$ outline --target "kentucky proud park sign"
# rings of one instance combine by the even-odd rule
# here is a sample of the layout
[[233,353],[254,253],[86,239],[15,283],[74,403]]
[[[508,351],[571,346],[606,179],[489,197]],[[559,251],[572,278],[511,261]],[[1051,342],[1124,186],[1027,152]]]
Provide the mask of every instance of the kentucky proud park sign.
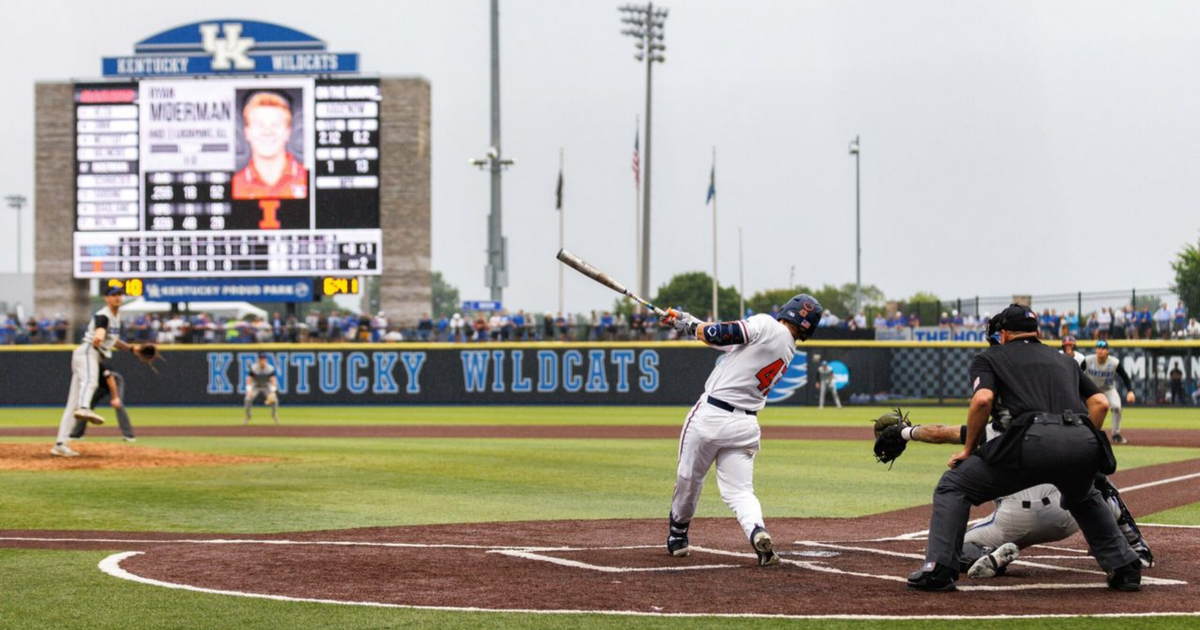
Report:
[[329,53],[323,41],[294,29],[270,23],[242,20],[213,20],[180,26],[155,35],[138,43],[132,56],[109,57],[103,58],[103,74],[107,77],[145,77],[215,75],[259,75],[358,73],[358,53]]

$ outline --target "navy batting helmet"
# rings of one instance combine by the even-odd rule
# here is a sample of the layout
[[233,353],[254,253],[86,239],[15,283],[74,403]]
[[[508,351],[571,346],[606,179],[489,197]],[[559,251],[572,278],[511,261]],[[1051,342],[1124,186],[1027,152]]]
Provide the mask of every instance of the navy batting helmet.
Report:
[[799,294],[788,301],[779,311],[777,319],[790,322],[797,326],[800,334],[799,339],[803,341],[808,339],[815,331],[821,319],[823,308],[813,296],[806,294]]

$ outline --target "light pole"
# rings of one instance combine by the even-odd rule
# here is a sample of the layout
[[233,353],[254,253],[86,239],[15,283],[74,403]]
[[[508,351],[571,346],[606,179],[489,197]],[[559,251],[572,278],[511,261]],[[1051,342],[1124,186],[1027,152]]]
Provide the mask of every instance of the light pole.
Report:
[[856,282],[855,287],[854,312],[850,317],[856,317],[861,308],[862,299],[861,294],[861,209],[860,174],[860,141],[857,134],[849,147],[849,153],[854,156],[856,167]]
[[6,201],[8,206],[16,211],[17,215],[17,244],[16,248],[17,258],[17,273],[22,274],[22,224],[21,219],[22,215],[22,211],[28,200],[25,196],[16,194],[6,196]]
[[501,301],[503,288],[507,285],[506,260],[506,240],[502,235],[501,188],[501,175],[504,167],[514,165],[514,160],[501,158],[499,47],[499,29],[498,0],[491,0],[491,82],[490,108],[491,114],[491,145],[485,159],[471,159],[467,163],[491,171],[491,209],[488,221],[488,262],[485,268],[485,281],[491,292],[490,300]]
[[651,207],[652,83],[652,64],[665,62],[663,38],[663,31],[668,10],[664,8],[655,8],[652,2],[644,5],[627,4],[617,8],[623,15],[621,22],[630,26],[621,33],[635,38],[635,59],[640,62],[644,61],[646,70],[645,113],[646,121],[642,216],[641,265],[639,284],[640,295],[649,295],[650,275],[650,225]]

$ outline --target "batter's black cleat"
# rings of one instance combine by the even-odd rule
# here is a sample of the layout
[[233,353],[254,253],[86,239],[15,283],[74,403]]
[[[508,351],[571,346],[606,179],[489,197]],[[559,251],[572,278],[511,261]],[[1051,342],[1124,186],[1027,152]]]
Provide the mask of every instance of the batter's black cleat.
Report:
[[759,566],[771,566],[780,564],[780,560],[773,550],[773,542],[768,532],[761,525],[755,527],[750,536],[750,541],[757,555]]
[[959,576],[957,571],[936,563],[930,562],[925,564],[921,570],[913,573],[908,577],[907,584],[909,589],[930,592],[943,592],[956,591],[956,582]]
[[669,517],[669,533],[667,541],[667,549],[670,554],[675,557],[684,557],[690,555],[688,536],[688,530],[690,523],[680,523],[674,520],[673,515]]
[[1142,563],[1140,559],[1116,569],[1108,574],[1107,584],[1110,589],[1125,592],[1133,592],[1140,591],[1141,585],[1141,575]]

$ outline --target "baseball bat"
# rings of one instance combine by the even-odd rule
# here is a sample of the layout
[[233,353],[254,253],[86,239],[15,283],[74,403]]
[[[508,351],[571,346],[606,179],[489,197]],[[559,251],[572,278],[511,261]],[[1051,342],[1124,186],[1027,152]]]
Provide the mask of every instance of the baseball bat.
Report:
[[660,318],[667,316],[667,312],[628,290],[625,286],[604,272],[564,249],[560,249],[556,257],[559,261],[598,283],[605,286],[650,309]]

